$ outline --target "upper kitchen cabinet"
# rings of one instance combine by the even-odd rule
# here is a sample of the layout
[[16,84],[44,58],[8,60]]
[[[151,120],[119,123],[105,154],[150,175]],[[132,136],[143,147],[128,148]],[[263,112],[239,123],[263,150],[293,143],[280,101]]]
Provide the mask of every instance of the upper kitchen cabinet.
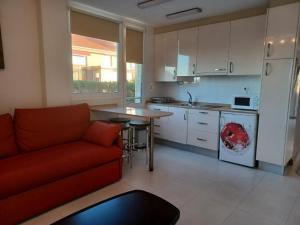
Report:
[[265,59],[272,59],[293,58],[295,54],[295,47],[297,32],[299,12],[299,2],[295,3],[289,4],[268,9],[268,14],[267,29],[265,51]]
[[228,54],[229,48],[230,26],[230,22],[219,23],[210,25],[200,26],[198,30],[198,51],[197,58],[196,75],[226,75],[228,68]]
[[159,34],[155,35],[155,80],[158,81],[177,81],[177,71],[176,67],[177,65],[178,43],[178,37],[177,32],[171,32],[167,33]]
[[198,29],[196,28],[192,28],[190,29],[180,30],[178,33],[178,44],[179,48],[178,48],[177,69],[177,76],[194,76],[195,74],[196,65],[197,49],[197,39]]
[[228,72],[229,75],[261,75],[262,71],[263,64],[264,46],[265,26],[266,22],[266,15],[262,15],[238,20],[231,21],[230,44]]

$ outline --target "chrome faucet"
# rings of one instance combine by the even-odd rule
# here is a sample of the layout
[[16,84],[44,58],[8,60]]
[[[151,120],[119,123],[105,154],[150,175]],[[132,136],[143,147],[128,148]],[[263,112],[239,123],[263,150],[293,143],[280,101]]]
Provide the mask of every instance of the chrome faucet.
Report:
[[191,107],[193,102],[192,100],[192,96],[190,92],[188,90],[187,93],[189,96],[189,97],[188,103]]

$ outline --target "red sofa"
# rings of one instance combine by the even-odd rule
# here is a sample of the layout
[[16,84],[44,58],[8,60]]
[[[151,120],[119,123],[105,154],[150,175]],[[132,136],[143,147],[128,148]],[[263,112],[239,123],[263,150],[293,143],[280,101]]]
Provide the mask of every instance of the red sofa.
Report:
[[80,105],[37,109],[16,109],[14,119],[8,114],[0,115],[0,225],[15,224],[100,188],[120,179],[122,174],[122,157],[121,144],[118,138],[119,127],[99,122],[91,123],[89,108],[87,104]]

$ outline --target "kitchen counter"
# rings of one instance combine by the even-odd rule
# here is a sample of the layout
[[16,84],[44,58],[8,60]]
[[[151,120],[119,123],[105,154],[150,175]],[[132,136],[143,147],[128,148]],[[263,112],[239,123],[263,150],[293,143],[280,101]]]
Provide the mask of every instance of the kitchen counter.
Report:
[[216,111],[233,112],[238,113],[257,114],[259,113],[258,110],[248,110],[236,109],[232,109],[230,105],[226,104],[221,104],[207,103],[203,103],[201,102],[195,103],[191,106],[186,102],[182,102],[164,103],[153,103],[149,102],[148,104],[152,104],[165,106],[172,107],[184,108],[191,109],[205,110]]

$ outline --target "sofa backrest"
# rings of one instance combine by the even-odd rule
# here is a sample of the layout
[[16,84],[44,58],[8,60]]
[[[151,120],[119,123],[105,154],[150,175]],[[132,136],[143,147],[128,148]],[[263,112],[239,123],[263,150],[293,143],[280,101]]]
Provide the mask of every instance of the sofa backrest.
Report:
[[17,146],[15,140],[14,130],[13,125],[13,120],[10,114],[3,114],[5,115],[0,115],[0,158],[2,158],[17,154],[18,152]]
[[88,127],[90,122],[90,112],[87,104],[80,104],[71,106],[57,107],[34,109],[15,109],[15,127],[17,142],[21,151],[31,151],[55,145],[66,143],[80,139]]

